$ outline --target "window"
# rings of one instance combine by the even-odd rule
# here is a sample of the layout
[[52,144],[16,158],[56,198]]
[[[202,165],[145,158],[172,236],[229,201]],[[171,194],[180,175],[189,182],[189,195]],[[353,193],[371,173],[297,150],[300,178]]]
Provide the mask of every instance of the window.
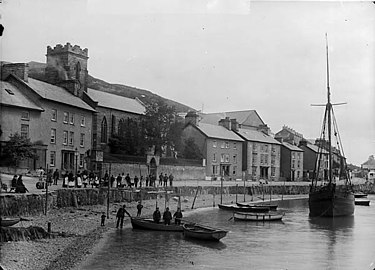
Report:
[[214,153],[213,156],[213,162],[216,162],[216,153]]
[[57,121],[57,110],[56,109],[52,109],[51,116],[51,121]]
[[50,154],[50,166],[53,167],[55,166],[56,160],[56,153],[55,151],[51,151]]
[[83,167],[84,165],[84,154],[80,154],[79,157],[79,167]]
[[21,137],[24,138],[28,138],[29,136],[29,125],[25,124],[21,124]]
[[236,175],[237,167],[238,166],[233,166],[233,175]]
[[272,153],[275,153],[276,152],[276,148],[273,144],[271,149]]
[[252,164],[256,164],[258,160],[258,159],[257,155],[258,157],[257,153],[253,153],[252,156]]
[[252,166],[252,175],[254,178],[257,174],[257,167],[256,166]]
[[236,151],[237,147],[235,141],[233,144],[233,149],[235,149]]
[[265,144],[264,147],[264,152],[268,152],[268,148],[269,149],[267,144]]
[[22,111],[21,115],[21,119],[24,120],[29,120],[29,112],[27,111]]
[[291,168],[294,169],[295,167],[295,160],[292,160],[291,164]]
[[275,155],[274,157],[272,154],[271,159],[271,165],[275,165],[276,161]]
[[56,129],[51,129],[51,136],[50,143],[55,144],[56,142]]
[[84,147],[85,135],[86,134],[82,133],[80,135],[80,146],[83,147]]
[[63,145],[67,145],[68,141],[68,131],[63,131]]
[[102,143],[106,143],[107,141],[107,122],[106,117],[104,117],[101,124],[101,141]]
[[218,165],[213,165],[212,167],[212,171],[213,175],[218,175],[219,167]]
[[225,162],[229,162],[229,154],[226,154],[225,157]]
[[74,115],[72,112],[70,115],[70,124],[73,125],[74,125]]
[[229,142],[225,142],[225,148],[229,148]]
[[10,95],[14,95],[14,92],[13,91],[9,89],[5,89],[6,92]]
[[111,122],[111,135],[115,134],[116,117],[115,115],[112,115]]
[[297,163],[297,168],[300,168],[300,160],[298,160]]
[[81,127],[83,127],[85,126],[85,116],[81,115],[81,125],[80,123]]
[[233,163],[237,163],[237,155],[233,155]]
[[276,175],[276,168],[275,167],[271,167],[271,177],[275,177]]
[[225,148],[225,142],[222,142],[221,144],[221,148]]
[[64,112],[63,124],[64,123],[68,123],[69,117],[69,113],[68,112]]
[[70,131],[69,134],[69,145],[72,145],[70,146],[74,145],[74,132]]
[[257,150],[257,143],[253,143],[253,152],[257,152],[258,148]]
[[217,146],[217,141],[215,139],[213,142],[213,147],[216,148]]
[[223,154],[221,154],[221,158],[220,162],[224,162],[225,158],[225,155]]

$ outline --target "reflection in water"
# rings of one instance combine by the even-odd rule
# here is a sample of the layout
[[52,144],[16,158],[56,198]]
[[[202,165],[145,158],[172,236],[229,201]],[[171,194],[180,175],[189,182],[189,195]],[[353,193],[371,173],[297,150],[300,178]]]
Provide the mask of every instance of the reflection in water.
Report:
[[282,222],[235,222],[230,219],[233,213],[213,208],[189,215],[188,220],[231,231],[219,242],[203,242],[192,239],[185,239],[181,233],[147,231],[127,229],[117,230],[110,234],[108,239],[101,251],[91,256],[84,269],[163,269],[167,270],[172,269],[255,269],[259,270],[278,269],[315,269],[345,270],[362,269],[369,269],[375,263],[375,236],[374,232],[375,222],[375,206],[356,208],[355,216],[338,218],[310,218],[308,214],[308,204],[307,200],[280,201],[278,209],[286,212]]

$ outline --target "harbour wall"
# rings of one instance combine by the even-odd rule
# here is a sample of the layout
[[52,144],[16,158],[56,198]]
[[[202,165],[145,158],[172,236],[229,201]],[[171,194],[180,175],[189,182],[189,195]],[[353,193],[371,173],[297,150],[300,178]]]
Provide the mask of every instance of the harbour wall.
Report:
[[[0,196],[0,204],[1,216],[31,216],[45,213],[47,201],[47,211],[53,208],[72,207],[77,207],[85,205],[107,205],[109,193],[109,203],[115,203],[154,199],[158,196],[161,198],[178,196],[191,197],[198,196],[202,194],[210,194],[217,196],[221,194],[221,187],[211,186],[196,187],[188,186],[179,186],[180,187],[156,188],[147,188],[136,191],[135,190],[111,188],[108,193],[108,188],[89,188],[61,189],[53,192],[49,192],[46,201],[46,194],[8,194]],[[226,186],[222,188],[222,192],[223,196],[231,194],[243,194],[255,196],[259,198],[263,197],[268,198],[273,195],[297,195],[308,194],[309,190],[309,186],[300,186],[296,185],[284,186],[258,185],[260,186],[246,186],[245,188],[240,186]],[[355,191],[362,191],[371,194],[375,194],[375,189],[373,185],[357,185],[353,187]],[[164,194],[163,191],[167,191],[167,195]]]

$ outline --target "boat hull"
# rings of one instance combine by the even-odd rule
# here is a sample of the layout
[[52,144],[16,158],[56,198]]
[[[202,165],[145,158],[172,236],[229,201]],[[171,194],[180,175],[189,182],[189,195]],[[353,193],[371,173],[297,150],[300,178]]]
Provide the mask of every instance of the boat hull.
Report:
[[370,200],[364,199],[356,199],[355,201],[355,205],[369,206],[370,204]]
[[309,197],[309,204],[310,216],[334,217],[341,216],[349,216],[354,214],[355,202],[354,194],[348,191],[333,190],[328,188],[310,192]]
[[207,241],[218,241],[224,237],[225,237],[228,232],[228,231],[213,228],[205,226],[194,224],[185,224],[184,223],[183,228],[184,237],[188,238],[192,238]]
[[131,218],[131,222],[133,229],[151,230],[158,231],[167,231],[176,232],[180,232],[184,231],[182,225],[177,225],[173,224],[169,225],[165,225],[164,223],[155,223],[152,219],[140,218]]
[[20,218],[1,218],[0,221],[0,226],[3,227],[7,227],[17,224],[20,220]]
[[273,211],[277,209],[278,205],[277,204],[263,203],[252,204],[250,203],[241,203],[237,202],[237,205],[241,207],[252,207],[261,209],[265,209],[269,211]]
[[233,211],[242,212],[267,212],[271,209],[267,206],[259,206],[261,205],[253,206],[247,205],[247,206],[229,205],[218,204],[218,207],[223,210]]
[[257,222],[262,221],[260,222],[271,221],[280,221],[284,215],[284,213],[273,212],[263,213],[253,213],[239,212],[235,212],[234,215],[234,220],[239,221],[253,221]]

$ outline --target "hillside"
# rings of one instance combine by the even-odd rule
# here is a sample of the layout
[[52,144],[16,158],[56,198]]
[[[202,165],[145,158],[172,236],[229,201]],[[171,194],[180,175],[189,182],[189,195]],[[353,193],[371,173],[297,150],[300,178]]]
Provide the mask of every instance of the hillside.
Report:
[[[177,112],[186,112],[193,109],[185,105],[169,99],[167,99],[151,92],[151,91],[129,86],[118,84],[112,84],[89,75],[88,78],[88,87],[93,89],[102,91],[123,96],[130,98],[139,98],[143,102],[147,104],[151,104],[157,102],[163,101],[169,106],[174,106]],[[29,76],[38,80],[45,81],[44,71],[47,64],[36,62],[29,62]]]

